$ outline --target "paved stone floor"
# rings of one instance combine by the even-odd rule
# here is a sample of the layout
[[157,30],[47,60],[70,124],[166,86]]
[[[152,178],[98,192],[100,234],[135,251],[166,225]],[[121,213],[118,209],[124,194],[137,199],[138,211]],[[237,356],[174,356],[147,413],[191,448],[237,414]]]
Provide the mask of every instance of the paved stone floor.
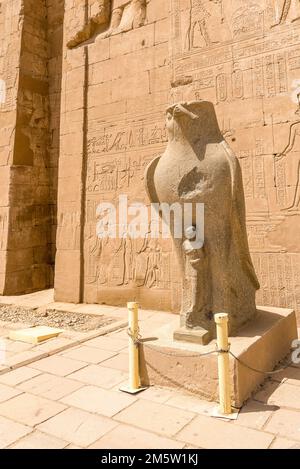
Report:
[[[182,392],[154,387],[134,396],[119,392],[119,386],[127,382],[128,359],[126,329],[92,338],[86,337],[81,343],[75,342],[62,349],[52,346],[54,339],[40,346],[53,352],[39,357],[22,366],[21,362],[11,370],[3,369],[0,375],[0,448],[166,448],[272,448],[279,449],[300,447],[300,367],[294,366],[268,380],[256,395],[246,403],[237,421],[228,421],[211,418],[210,413],[215,405]],[[149,331],[154,327],[168,323],[171,315],[152,311],[140,311],[142,330]],[[126,319],[126,309],[95,306],[60,305],[61,307],[70,308],[87,312],[96,311],[100,313],[107,311],[122,320]],[[37,303],[51,303],[52,291],[13,299],[2,298],[0,302]],[[11,350],[15,347],[26,351],[26,344],[12,343],[5,339]]]

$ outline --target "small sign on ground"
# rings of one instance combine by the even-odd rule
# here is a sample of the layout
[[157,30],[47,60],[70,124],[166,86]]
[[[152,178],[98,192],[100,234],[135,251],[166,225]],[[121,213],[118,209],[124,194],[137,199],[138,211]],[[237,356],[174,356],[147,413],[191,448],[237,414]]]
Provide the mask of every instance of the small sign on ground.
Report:
[[63,329],[59,329],[45,326],[37,326],[35,327],[13,331],[10,332],[9,337],[11,340],[24,342],[32,344],[37,344],[45,341],[52,338],[56,337],[63,332]]

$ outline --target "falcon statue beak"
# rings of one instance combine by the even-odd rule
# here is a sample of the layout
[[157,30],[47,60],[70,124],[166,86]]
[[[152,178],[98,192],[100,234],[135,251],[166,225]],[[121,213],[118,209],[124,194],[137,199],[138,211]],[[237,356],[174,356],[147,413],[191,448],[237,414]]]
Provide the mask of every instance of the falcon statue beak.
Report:
[[187,109],[181,104],[177,104],[174,109],[173,114],[174,117],[181,115],[179,114],[184,114],[191,118],[193,120],[195,120],[199,118],[197,115],[191,112]]

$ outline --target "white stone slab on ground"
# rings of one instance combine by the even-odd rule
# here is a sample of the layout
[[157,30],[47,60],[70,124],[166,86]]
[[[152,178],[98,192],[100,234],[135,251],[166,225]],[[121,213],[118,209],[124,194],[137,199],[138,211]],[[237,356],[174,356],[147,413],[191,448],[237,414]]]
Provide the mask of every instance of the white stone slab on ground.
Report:
[[59,329],[46,326],[38,326],[25,329],[11,331],[9,335],[9,339],[16,341],[26,342],[32,344],[37,344],[45,341],[52,338],[56,337],[63,332],[63,329]]

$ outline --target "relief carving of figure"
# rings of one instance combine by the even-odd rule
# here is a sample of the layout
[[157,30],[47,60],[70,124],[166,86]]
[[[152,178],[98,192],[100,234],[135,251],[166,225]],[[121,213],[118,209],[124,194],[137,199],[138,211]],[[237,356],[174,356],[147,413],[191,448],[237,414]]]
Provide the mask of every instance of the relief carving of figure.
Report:
[[91,39],[97,34],[101,34],[102,37],[106,37],[128,31],[132,29],[140,27],[144,25],[146,17],[147,0],[91,0],[89,19],[82,29],[76,33],[74,37],[67,43],[67,48],[73,48]]
[[207,22],[211,15],[204,6],[200,0],[191,0],[190,21],[186,39],[186,46],[188,50],[195,48],[208,47],[212,45],[213,43],[208,30],[208,26]]
[[[186,232],[183,238],[179,239],[172,234],[183,283],[181,319],[181,327],[187,331],[204,331],[210,339],[215,335],[214,314],[218,312],[227,312],[230,318],[230,333],[234,334],[244,324],[256,316],[255,295],[259,285],[250,256],[245,221],[245,203],[241,170],[237,159],[224,139],[219,128],[213,104],[204,100],[176,104],[167,109],[167,125],[169,141],[165,153],[151,162],[146,171],[146,189],[152,203],[180,204],[182,210],[186,202],[192,204],[193,208],[199,203],[204,204],[205,213],[204,220],[204,246],[195,246]],[[197,220],[193,215],[192,228],[196,229]]]
[[189,49],[206,46],[206,47],[211,46],[212,42],[209,35],[207,27],[207,20],[210,16],[209,12],[207,11],[199,0],[191,0],[191,16],[189,28],[187,32],[187,44]]
[[286,23],[290,16],[290,22],[294,22],[300,19],[300,0],[283,0],[283,4],[281,0],[281,2],[278,20],[273,26],[277,26]]
[[299,149],[300,135],[300,121],[296,121],[290,126],[288,143],[284,150],[280,153],[275,155],[275,164],[276,176],[275,174],[276,185],[280,190],[280,185],[282,185],[286,186],[286,181],[284,180],[280,183],[278,175],[279,171],[278,170],[286,161],[287,158],[294,160],[294,167],[296,170],[297,178],[295,186],[294,184],[295,189],[293,198],[292,203],[285,207],[282,207],[282,210],[286,210],[291,211],[298,210],[300,202],[300,163],[299,152],[295,150]]
[[185,42],[184,46],[186,50],[190,50],[210,47],[221,42],[227,41],[230,37],[230,31],[225,16],[224,11],[223,0],[190,0],[190,7],[187,22],[188,25],[185,37]]

